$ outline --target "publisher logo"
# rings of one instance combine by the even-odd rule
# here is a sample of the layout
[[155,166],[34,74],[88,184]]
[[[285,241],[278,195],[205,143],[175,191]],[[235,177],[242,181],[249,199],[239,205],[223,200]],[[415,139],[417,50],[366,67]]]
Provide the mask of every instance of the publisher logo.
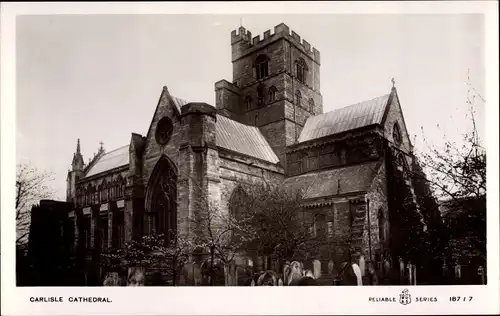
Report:
[[399,296],[399,300],[400,304],[405,305],[407,305],[411,303],[411,296],[408,289],[404,289],[400,295]]

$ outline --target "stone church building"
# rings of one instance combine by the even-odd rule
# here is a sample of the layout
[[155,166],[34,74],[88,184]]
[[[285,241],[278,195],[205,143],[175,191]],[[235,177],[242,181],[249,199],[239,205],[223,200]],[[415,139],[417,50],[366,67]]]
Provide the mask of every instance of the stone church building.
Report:
[[75,223],[74,233],[78,242],[88,249],[103,249],[123,246],[125,242],[155,231],[166,233],[171,229],[183,233],[189,233],[191,229],[188,219],[195,211],[197,200],[206,196],[227,211],[229,199],[240,183],[254,183],[265,180],[282,181],[292,189],[306,189],[304,207],[313,215],[312,230],[323,224],[332,234],[348,229],[352,235],[352,246],[356,249],[354,260],[361,258],[376,260],[389,248],[399,207],[395,193],[398,187],[405,186],[410,197],[415,200],[412,184],[405,173],[413,164],[412,148],[396,87],[388,88],[387,94],[325,113],[320,86],[320,52],[283,23],[259,37],[242,27],[231,33],[233,76],[232,81],[222,80],[215,83],[216,104],[191,103],[170,94],[166,86],[162,90],[146,135],[131,133],[130,142],[108,152],[102,147],[86,164],[78,142],[67,180],[67,200],[73,203],[75,209],[69,214]]

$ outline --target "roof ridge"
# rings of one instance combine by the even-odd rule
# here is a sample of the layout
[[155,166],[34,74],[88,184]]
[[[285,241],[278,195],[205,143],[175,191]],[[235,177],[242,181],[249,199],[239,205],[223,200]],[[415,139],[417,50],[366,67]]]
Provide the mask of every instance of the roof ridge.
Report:
[[101,158],[109,154],[125,147],[129,146],[128,144],[126,145],[124,145],[114,149],[108,152],[105,152],[104,154]]
[[[341,123],[346,121],[350,121],[350,120],[362,118],[373,114],[371,113],[369,114],[361,115],[354,118],[351,118],[338,121],[335,122],[336,124]],[[385,112],[385,108],[384,110],[375,111],[372,113],[376,113]],[[326,127],[320,127],[323,128],[328,128]]]
[[319,117],[319,116],[334,112],[340,110],[346,109],[360,104],[372,101],[378,99],[391,96],[390,95],[390,93],[388,94],[382,95],[380,96],[365,100],[352,104],[339,108],[334,109],[330,111],[316,115],[314,115]]

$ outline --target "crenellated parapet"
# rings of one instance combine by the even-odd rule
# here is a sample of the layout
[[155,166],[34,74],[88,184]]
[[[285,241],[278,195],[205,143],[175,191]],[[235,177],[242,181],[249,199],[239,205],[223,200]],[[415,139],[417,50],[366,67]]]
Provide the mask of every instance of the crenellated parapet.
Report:
[[283,38],[289,41],[306,54],[314,61],[318,64],[320,64],[320,53],[316,48],[312,47],[309,43],[285,24],[282,23],[274,27],[274,34],[269,30],[265,31],[262,38],[258,35],[252,38],[252,33],[243,27],[239,27],[239,29],[231,31],[232,56],[232,60],[234,61],[243,57],[250,53],[278,40]]

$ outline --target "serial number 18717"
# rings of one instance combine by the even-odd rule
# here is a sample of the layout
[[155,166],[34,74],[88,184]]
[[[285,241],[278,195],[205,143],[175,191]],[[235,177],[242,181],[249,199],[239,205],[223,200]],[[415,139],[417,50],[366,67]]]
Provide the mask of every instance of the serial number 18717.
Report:
[[472,301],[473,297],[471,296],[451,296],[450,298],[450,302],[468,302]]

